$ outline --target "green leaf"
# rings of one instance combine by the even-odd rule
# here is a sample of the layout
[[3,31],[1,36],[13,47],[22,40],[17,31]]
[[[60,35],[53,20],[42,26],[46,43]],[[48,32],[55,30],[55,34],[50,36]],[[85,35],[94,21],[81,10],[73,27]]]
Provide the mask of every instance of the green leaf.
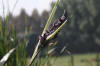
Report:
[[49,40],[53,38],[58,32],[59,30],[60,32],[60,29],[64,26],[67,21],[67,19],[58,29],[49,36],[48,36],[46,40]]
[[42,35],[42,37],[48,28],[51,22],[51,20],[52,20],[56,10],[58,5],[60,2],[60,0],[57,0],[57,1],[54,7],[53,8],[52,12],[51,13],[47,22],[43,31]]

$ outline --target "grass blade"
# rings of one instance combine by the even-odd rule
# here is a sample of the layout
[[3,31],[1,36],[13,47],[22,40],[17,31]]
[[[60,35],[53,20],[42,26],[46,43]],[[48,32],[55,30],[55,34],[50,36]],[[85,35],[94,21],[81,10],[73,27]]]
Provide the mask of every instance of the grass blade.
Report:
[[58,5],[60,2],[60,0],[57,0],[57,1],[54,7],[53,8],[53,9],[47,22],[43,31],[42,35],[42,37],[48,28],[50,24],[51,20],[52,20],[56,10]]
[[17,48],[14,48],[10,50],[0,61],[0,66],[3,66],[6,62],[10,56],[15,50]]
[[53,38],[58,32],[59,30],[60,32],[60,29],[64,26],[67,21],[67,19],[56,31],[49,36],[48,36],[46,40],[49,40]]

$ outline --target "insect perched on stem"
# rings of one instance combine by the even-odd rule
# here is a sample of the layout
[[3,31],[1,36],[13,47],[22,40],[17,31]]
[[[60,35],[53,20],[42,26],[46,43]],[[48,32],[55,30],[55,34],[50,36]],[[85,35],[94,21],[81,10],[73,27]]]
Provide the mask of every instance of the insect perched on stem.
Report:
[[54,7],[53,8],[51,13],[46,24],[41,36],[39,36],[39,40],[35,48],[34,52],[30,61],[29,66],[33,65],[32,64],[32,63],[38,54],[41,49],[45,49],[43,48],[50,45],[50,40],[52,40],[57,37],[57,35],[60,30],[65,24],[67,20],[67,13],[68,12],[64,11],[64,14],[55,22],[50,26],[49,26],[51,22],[51,21],[53,18],[55,12],[59,3],[60,3],[60,0],[57,0],[57,1]]
[[[51,35],[64,23],[67,19],[67,13],[64,9],[64,14],[55,22],[47,29],[43,36],[39,36],[39,39],[43,47],[43,45],[46,46],[44,45],[48,43],[44,43],[47,41],[47,37]],[[58,34],[57,32],[56,35],[52,38],[56,38]]]

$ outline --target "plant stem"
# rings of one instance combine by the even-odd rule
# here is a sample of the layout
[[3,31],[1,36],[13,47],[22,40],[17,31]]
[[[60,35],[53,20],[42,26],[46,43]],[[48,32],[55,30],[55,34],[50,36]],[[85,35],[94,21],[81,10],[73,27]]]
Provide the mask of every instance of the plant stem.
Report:
[[37,44],[32,57],[29,63],[29,66],[31,66],[34,60],[38,54],[39,52],[39,47],[41,43],[40,44],[40,39],[39,42]]
[[44,29],[42,33],[42,37],[48,28],[51,22],[51,20],[52,20],[55,13],[58,5],[60,2],[60,0],[57,0],[56,4],[55,4],[49,17],[46,24]]
[[[42,33],[42,37],[48,28],[51,22],[51,20],[52,20],[56,10],[58,5],[60,2],[60,0],[57,0],[57,1],[51,13],[51,15],[50,15],[48,20]],[[39,49],[39,47],[41,44],[40,39],[38,43],[39,44],[37,44],[32,57],[30,61],[29,66],[31,66],[33,62],[37,55],[38,55],[40,47]]]

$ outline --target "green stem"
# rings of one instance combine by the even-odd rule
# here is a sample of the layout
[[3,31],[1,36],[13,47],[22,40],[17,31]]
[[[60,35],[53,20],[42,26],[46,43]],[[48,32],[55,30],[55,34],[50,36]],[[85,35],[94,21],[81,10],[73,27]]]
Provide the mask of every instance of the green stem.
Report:
[[47,22],[43,31],[42,35],[42,37],[48,28],[50,24],[51,20],[52,20],[56,10],[58,5],[60,1],[61,0],[57,0],[57,1],[54,7],[53,8],[53,9]]
[[31,59],[29,63],[29,66],[31,66],[34,60],[39,52],[40,40],[36,46],[35,50]]

